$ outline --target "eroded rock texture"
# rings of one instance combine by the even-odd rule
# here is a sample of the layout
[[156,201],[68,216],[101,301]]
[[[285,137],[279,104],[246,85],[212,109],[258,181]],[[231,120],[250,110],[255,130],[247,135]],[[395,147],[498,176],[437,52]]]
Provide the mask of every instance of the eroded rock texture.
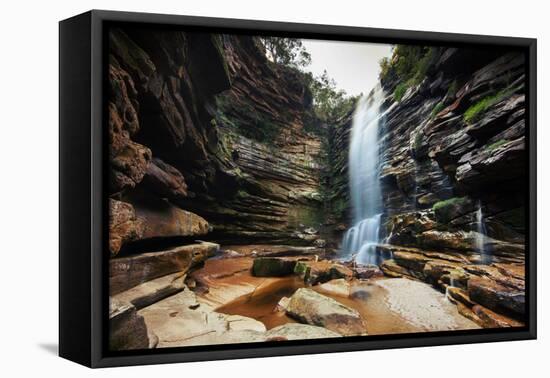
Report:
[[[425,75],[419,83],[404,83],[392,72],[382,79],[381,84],[387,96],[383,107],[385,112],[379,137],[382,164],[380,178],[382,184],[383,206],[380,254],[387,258],[381,268],[387,276],[419,279],[431,283],[454,299],[462,313],[483,326],[510,326],[523,320],[525,309],[524,281],[527,160],[525,132],[525,59],[523,53],[497,50],[475,50],[433,47]],[[334,163],[330,185],[336,201],[344,199],[347,192],[347,150],[340,147],[348,145],[351,121],[345,118],[341,124],[333,125],[329,131]],[[335,222],[344,225],[339,229],[346,230],[350,217],[349,200],[344,200],[335,214]],[[394,91],[400,85],[408,88],[398,101],[394,96]]]
[[[312,113],[312,97],[301,71],[270,62],[256,38],[135,28],[129,26],[109,32],[109,95],[110,293],[115,301],[110,318],[112,349],[175,346],[295,338],[298,331],[316,337],[365,334],[365,325],[355,311],[306,288],[292,296],[286,310],[292,317],[313,326],[287,326],[267,332],[261,323],[252,319],[223,315],[200,303],[186,285],[199,292],[209,290],[194,272],[223,245],[235,245],[226,255],[239,255],[247,244],[256,260],[250,268],[258,277],[299,275],[307,285],[324,284],[327,292],[346,293],[349,280],[378,278],[382,275],[425,281],[444,292],[462,314],[483,327],[521,326],[525,314],[525,103],[525,62],[522,54],[495,50],[482,51],[435,47],[423,81],[409,86],[398,102],[392,95],[400,80],[391,75],[380,82],[387,95],[384,121],[379,135],[383,207],[380,252],[386,259],[381,267],[338,264],[326,259],[338,246],[342,234],[350,225],[348,158],[352,113],[314,133],[309,129]],[[150,334],[147,327],[158,330],[158,338]],[[127,339],[128,332],[135,333],[135,339]]]
[[209,236],[219,241],[260,241],[310,244],[318,237],[306,237],[295,230],[312,226],[318,228],[323,221],[319,174],[321,141],[319,137],[305,130],[304,122],[311,109],[311,96],[300,71],[269,62],[261,45],[252,37],[154,31],[144,32],[130,28],[112,30],[110,41],[110,87],[111,163],[112,167],[111,192],[138,208],[134,200],[143,196],[163,199],[173,205],[195,213],[207,220],[212,228]]
[[[306,131],[305,122],[312,109],[311,97],[302,72],[269,62],[261,45],[252,37],[156,30],[142,30],[128,26],[111,29],[109,36],[109,91],[110,183],[110,293],[141,307],[179,291],[181,282],[163,282],[172,275],[186,274],[218,250],[218,244],[198,242],[197,239],[243,244],[257,241],[290,245],[325,245],[317,231],[323,220],[319,173],[320,167],[321,141],[317,135]],[[112,325],[112,334],[119,327]]]

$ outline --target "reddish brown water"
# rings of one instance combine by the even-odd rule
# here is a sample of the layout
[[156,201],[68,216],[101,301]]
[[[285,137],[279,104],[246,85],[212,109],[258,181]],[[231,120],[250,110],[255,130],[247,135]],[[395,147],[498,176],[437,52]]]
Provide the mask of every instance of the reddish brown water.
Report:
[[241,315],[253,318],[262,322],[269,329],[288,323],[294,323],[295,321],[283,312],[275,310],[277,304],[282,297],[289,297],[299,288],[304,286],[303,280],[296,277],[289,277],[287,278],[282,278],[274,283],[262,288],[251,295],[246,295],[231,302],[217,309],[218,312],[233,315]]
[[[277,304],[282,297],[289,297],[299,288],[304,287],[303,281],[295,277],[281,279],[252,294],[241,297],[217,309],[218,312],[234,315],[240,315],[251,317],[264,323],[267,330],[283,324],[296,322],[283,313],[275,310]],[[361,284],[361,295],[353,298],[343,297],[322,293],[341,303],[358,311],[366,322],[367,326],[367,332],[371,335],[382,334],[418,332],[424,331],[411,324],[390,309],[385,301],[385,290],[379,286],[373,285]],[[315,286],[311,288],[319,292]]]

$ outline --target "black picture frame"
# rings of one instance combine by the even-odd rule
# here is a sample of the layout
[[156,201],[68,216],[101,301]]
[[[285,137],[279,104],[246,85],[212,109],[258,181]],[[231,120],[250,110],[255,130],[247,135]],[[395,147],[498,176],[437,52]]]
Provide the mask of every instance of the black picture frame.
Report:
[[[535,339],[536,335],[536,62],[536,39],[335,26],[214,18],[93,10],[60,22],[59,81],[60,96],[59,101],[60,128],[59,139],[60,170],[59,281],[59,356],[90,367],[102,367],[304,354],[504,341]],[[528,236],[526,240],[526,280],[527,326],[523,328],[438,332],[420,334],[354,337],[320,342],[313,340],[274,342],[164,349],[118,353],[109,353],[106,347],[106,315],[108,311],[107,267],[105,253],[108,221],[105,170],[108,163],[104,107],[105,28],[110,23],[136,23],[175,28],[180,27],[253,34],[267,33],[282,36],[376,42],[438,44],[451,45],[504,46],[525,51],[527,59],[527,147],[529,159],[528,190]]]

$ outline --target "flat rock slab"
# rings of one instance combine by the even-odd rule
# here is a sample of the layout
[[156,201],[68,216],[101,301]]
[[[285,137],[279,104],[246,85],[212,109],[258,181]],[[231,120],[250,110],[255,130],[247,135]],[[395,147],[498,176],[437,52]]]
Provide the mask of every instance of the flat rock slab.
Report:
[[429,285],[424,283],[404,278],[378,280],[373,283],[383,288],[387,291],[386,298],[387,303],[390,309],[415,326],[426,331],[437,331],[480,328],[477,324],[465,318],[459,314],[456,306],[449,302],[444,295]]
[[247,256],[258,257],[270,257],[293,256],[312,256],[316,255],[320,256],[324,256],[326,252],[324,248],[305,246],[273,245],[266,245],[258,244],[256,245],[244,245],[226,246],[225,248]]
[[271,329],[266,334],[267,340],[270,341],[317,339],[341,337],[341,335],[325,328],[306,324],[293,323],[289,323]]
[[342,304],[331,298],[316,292],[310,289],[300,288],[291,296],[286,310],[288,315],[304,323],[312,325],[324,327],[332,331],[346,336],[357,335],[366,335],[366,326],[360,315],[357,311]]
[[137,310],[148,306],[165,298],[184,290],[185,286],[184,280],[185,278],[185,273],[178,272],[146,282],[114,296],[115,299],[125,302],[128,302],[135,306]]
[[115,258],[110,260],[110,294],[114,295],[153,279],[177,272],[186,272],[193,266],[198,263],[203,261],[208,257],[214,254],[218,249],[220,245],[214,243],[202,242],[203,243],[183,246],[164,251],[144,253],[120,258]]
[[495,281],[485,277],[473,277],[468,280],[468,293],[471,300],[499,313],[511,313],[520,318],[525,314],[525,291],[503,285]]
[[316,286],[316,291],[326,294],[331,295],[345,297],[349,297],[350,293],[351,286],[349,282],[342,278],[343,279],[338,279],[329,281],[320,285]]
[[152,330],[158,337],[158,347],[172,347],[198,345],[237,343],[259,341],[265,341],[266,328],[262,323],[251,318],[235,315],[228,315],[216,312],[209,306],[205,304],[199,304],[195,294],[188,289],[140,310],[139,314],[143,317],[148,328]]

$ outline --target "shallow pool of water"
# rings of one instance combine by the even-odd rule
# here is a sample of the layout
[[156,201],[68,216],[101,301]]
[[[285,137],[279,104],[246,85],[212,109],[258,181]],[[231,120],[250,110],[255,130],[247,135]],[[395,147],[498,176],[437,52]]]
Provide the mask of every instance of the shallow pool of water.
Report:
[[[353,283],[350,297],[344,297],[323,292],[317,285],[310,288],[332,298],[345,305],[358,311],[366,322],[367,326],[367,331],[370,335],[381,334],[419,332],[424,330],[413,325],[396,313],[391,310],[385,300],[386,294],[385,289],[370,283],[357,281]],[[235,315],[240,315],[250,317],[260,321],[269,329],[283,324],[297,322],[283,312],[276,311],[277,304],[282,297],[290,297],[297,289],[305,286],[302,280],[296,277],[281,278],[275,283],[264,287],[250,295],[243,296],[217,309],[218,312]]]

